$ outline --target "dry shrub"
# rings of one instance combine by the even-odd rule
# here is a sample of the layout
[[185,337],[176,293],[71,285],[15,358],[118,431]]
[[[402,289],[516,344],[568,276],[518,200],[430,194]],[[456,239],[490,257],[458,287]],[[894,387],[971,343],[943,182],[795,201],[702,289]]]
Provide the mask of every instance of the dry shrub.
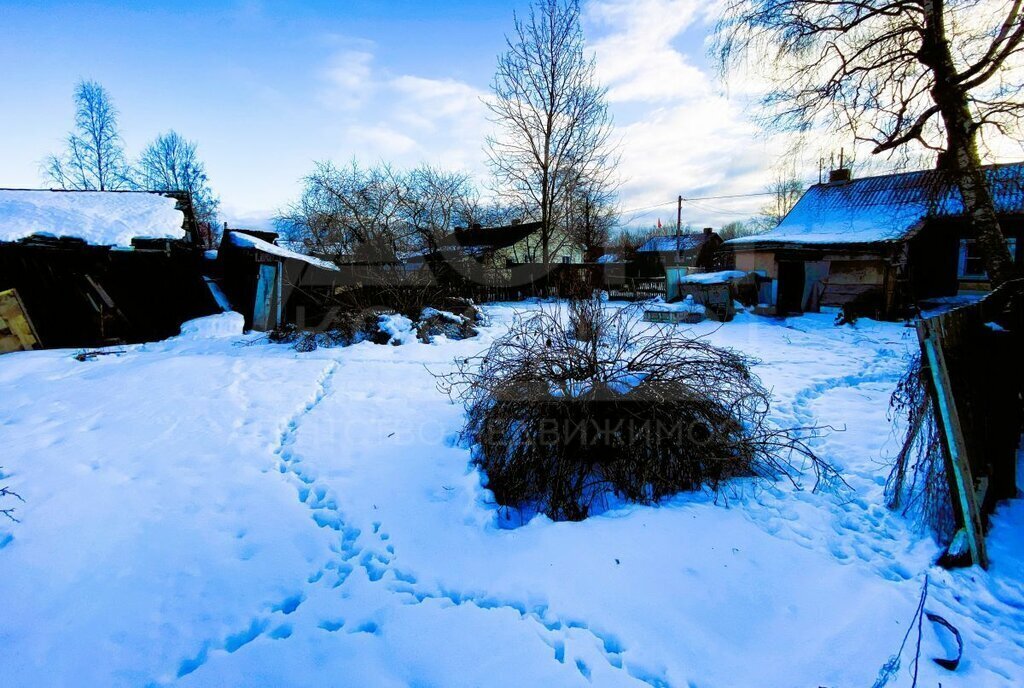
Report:
[[515,317],[510,330],[479,357],[457,361],[457,371],[440,379],[440,388],[465,404],[467,419],[462,438],[473,446],[474,461],[486,474],[487,484],[499,504],[528,512],[536,510],[558,520],[579,520],[615,499],[648,504],[683,491],[705,488],[716,492],[732,477],[797,480],[799,471],[793,459],[809,461],[815,476],[815,486],[842,480],[831,466],[816,456],[806,441],[819,435],[817,429],[778,429],[768,422],[770,395],[750,369],[753,360],[737,352],[714,346],[677,328],[658,328],[642,321],[638,308],[611,309],[596,298],[569,305],[569,316],[564,318],[557,307]]
[[374,341],[380,343],[387,343],[387,337],[382,337],[379,326],[380,310],[368,309],[351,312],[333,308],[318,327],[314,329],[301,328],[292,323],[285,324],[269,332],[268,339],[275,343],[292,344],[297,351],[306,352],[312,351],[320,347],[328,347],[346,346],[363,341]]
[[886,487],[886,495],[889,507],[909,517],[921,527],[930,530],[942,544],[951,541],[955,526],[944,463],[942,442],[933,404],[925,378],[926,372],[919,355],[914,358],[890,399],[890,421],[901,417],[906,425],[906,433],[901,447],[895,458]]

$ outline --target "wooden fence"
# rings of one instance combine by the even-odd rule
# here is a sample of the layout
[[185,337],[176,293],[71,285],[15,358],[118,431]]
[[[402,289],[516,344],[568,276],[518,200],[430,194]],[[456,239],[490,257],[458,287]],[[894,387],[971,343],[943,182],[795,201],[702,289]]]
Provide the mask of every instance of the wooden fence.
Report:
[[983,522],[998,500],[1016,496],[1016,463],[1022,428],[1022,394],[1024,390],[1024,361],[1022,343],[1024,332],[1024,280],[1015,280],[1001,286],[979,302],[917,321],[917,331],[940,432],[951,501],[958,531],[952,549],[964,544],[971,563],[987,566]]

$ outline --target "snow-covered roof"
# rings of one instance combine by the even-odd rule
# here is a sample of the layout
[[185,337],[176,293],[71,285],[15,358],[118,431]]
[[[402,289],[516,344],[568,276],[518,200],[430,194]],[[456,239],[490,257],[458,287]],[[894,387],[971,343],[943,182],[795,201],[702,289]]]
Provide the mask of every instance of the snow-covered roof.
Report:
[[672,235],[652,237],[637,249],[637,253],[662,252],[681,252],[697,250],[704,244],[708,235],[702,232],[697,233],[683,233],[677,236]]
[[[811,187],[775,229],[763,234],[737,238],[726,242],[727,246],[779,244],[821,245],[838,244],[875,244],[902,240],[914,233],[928,217],[952,217],[964,214],[964,208],[959,189],[950,180],[948,174],[937,170],[927,170],[907,173],[878,176],[843,182],[820,184]],[[988,166],[985,170],[998,213],[1024,213],[1024,163]]]
[[245,248],[253,248],[269,254],[278,256],[283,258],[301,261],[322,269],[338,271],[338,268],[334,263],[290,250],[246,233],[238,231],[229,231],[229,238],[232,245]]
[[178,201],[171,196],[150,192],[108,191],[72,191],[0,189],[0,242],[13,242],[34,235],[83,239],[88,244],[103,246],[131,246],[132,238],[167,239],[180,240],[186,237],[184,213],[177,208]]

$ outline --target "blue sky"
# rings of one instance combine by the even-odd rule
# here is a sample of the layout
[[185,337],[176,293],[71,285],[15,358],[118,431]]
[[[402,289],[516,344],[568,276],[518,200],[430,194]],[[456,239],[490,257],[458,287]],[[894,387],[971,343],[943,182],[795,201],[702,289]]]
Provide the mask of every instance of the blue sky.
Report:
[[[135,154],[157,133],[172,128],[198,143],[227,220],[235,224],[259,224],[298,194],[300,179],[318,159],[386,161],[402,166],[426,162],[462,169],[485,178],[482,144],[489,127],[482,103],[515,8],[526,8],[525,2],[367,0],[297,3],[246,1],[151,3],[103,2],[0,2],[0,87],[5,95],[0,115],[0,186],[43,186],[38,164],[49,153],[58,150],[72,120],[71,92],[78,78],[96,79],[109,89],[121,114],[121,129],[130,154]],[[622,206],[627,209],[670,201],[676,196],[759,191],[769,179],[774,149],[758,136],[739,99],[725,97],[703,54],[710,18],[699,0],[591,0],[585,3],[585,32],[598,60],[600,78],[607,84],[621,147]],[[757,200],[688,205],[684,219],[698,225],[716,225],[757,209]],[[674,221],[674,207],[629,216],[639,222]]]

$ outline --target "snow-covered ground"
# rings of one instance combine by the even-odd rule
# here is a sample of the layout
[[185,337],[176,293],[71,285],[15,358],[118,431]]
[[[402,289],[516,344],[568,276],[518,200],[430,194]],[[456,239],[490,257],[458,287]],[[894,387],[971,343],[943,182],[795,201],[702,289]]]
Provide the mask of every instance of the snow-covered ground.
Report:
[[[939,550],[883,506],[884,456],[897,446],[886,412],[888,398],[916,342],[910,329],[867,321],[836,329],[827,315],[777,321],[742,315],[730,324],[703,323],[691,329],[762,359],[757,371],[775,392],[774,419],[785,425],[829,424],[838,428],[816,447],[844,470],[853,490],[837,497],[781,484],[754,490],[739,485],[727,501],[690,493],[658,507],[626,507],[577,523],[554,523],[540,516],[520,528],[505,528],[465,450],[456,443],[462,411],[436,390],[432,374],[449,371],[453,357],[475,354],[503,330],[515,307],[489,307],[494,324],[473,340],[393,347],[370,344],[304,353],[235,334],[241,324],[230,314],[192,325],[184,336],[79,363],[68,350],[0,356],[0,443],[6,482],[23,496],[18,523],[0,523],[0,685],[19,686],[869,686],[908,630],[926,574],[931,582],[926,608],[955,624],[965,636],[964,662],[954,674],[929,661],[950,654],[949,641],[925,623],[919,686],[1008,686],[1024,684],[1024,501],[1009,502],[997,512],[989,540],[992,570],[946,571],[930,566]],[[912,634],[903,668],[890,685],[908,687]]]

